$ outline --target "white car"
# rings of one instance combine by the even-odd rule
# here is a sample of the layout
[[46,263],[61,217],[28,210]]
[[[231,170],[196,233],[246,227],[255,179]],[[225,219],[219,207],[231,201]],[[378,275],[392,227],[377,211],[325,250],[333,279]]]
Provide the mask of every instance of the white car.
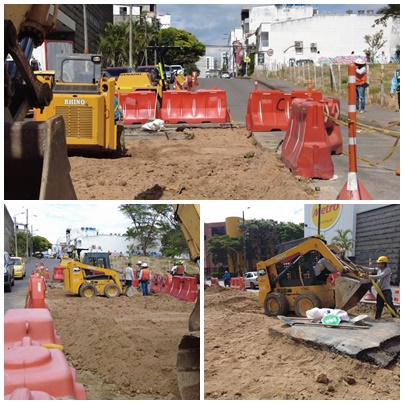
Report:
[[176,72],[174,73],[176,74],[180,74],[185,75],[185,73],[184,68],[180,65],[171,65],[171,70]]
[[245,287],[250,287],[248,288],[254,289],[258,286],[257,277],[257,272],[248,272],[244,274],[244,283]]

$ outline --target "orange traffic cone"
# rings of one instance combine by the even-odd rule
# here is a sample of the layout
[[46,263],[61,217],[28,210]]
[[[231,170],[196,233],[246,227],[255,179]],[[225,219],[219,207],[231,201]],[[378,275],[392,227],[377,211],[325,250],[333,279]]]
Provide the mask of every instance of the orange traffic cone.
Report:
[[396,175],[400,176],[400,166],[399,166],[396,171]]
[[45,279],[49,279],[50,277],[48,267],[46,267],[45,272]]
[[365,295],[363,299],[363,300],[368,301],[375,301],[376,299],[376,298],[370,289]]

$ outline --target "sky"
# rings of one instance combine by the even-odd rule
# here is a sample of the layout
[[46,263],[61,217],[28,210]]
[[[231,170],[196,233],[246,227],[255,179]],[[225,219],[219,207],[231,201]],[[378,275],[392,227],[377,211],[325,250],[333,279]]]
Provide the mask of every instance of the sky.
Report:
[[[269,5],[272,3],[250,4],[241,3],[237,4],[166,4],[162,3],[157,5],[157,15],[169,13],[171,16],[171,26],[192,33],[198,40],[206,45],[227,45],[227,39],[225,35],[230,33],[233,29],[241,27],[241,9],[256,6]],[[325,4],[314,3],[319,10],[319,14],[345,14],[346,10],[352,9],[354,13],[358,10],[373,10],[375,12],[387,4],[361,4],[359,1],[354,4],[327,4],[323,2]],[[209,48],[207,48],[207,55],[209,55]]]
[[90,202],[65,202],[63,203],[38,201],[34,202],[17,201],[7,202],[5,204],[14,222],[14,215],[17,223],[26,224],[26,211],[28,208],[28,223],[29,229],[35,235],[46,237],[50,243],[55,244],[59,238],[65,238],[67,228],[75,229],[83,227],[94,227],[99,230],[99,234],[121,234],[125,233],[127,228],[131,226],[131,221],[120,212],[118,208],[122,203],[108,201]]
[[227,217],[237,216],[235,217],[242,217],[244,210],[244,216],[245,220],[258,219],[271,219],[282,222],[304,223],[304,203],[293,201],[234,201],[204,201],[201,210],[201,218],[204,223],[224,222]]

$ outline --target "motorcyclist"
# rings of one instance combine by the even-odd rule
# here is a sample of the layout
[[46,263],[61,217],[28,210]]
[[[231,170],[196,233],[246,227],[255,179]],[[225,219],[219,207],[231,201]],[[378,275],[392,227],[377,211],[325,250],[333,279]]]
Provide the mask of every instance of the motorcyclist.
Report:
[[230,281],[231,277],[230,273],[226,270],[224,276],[224,282],[225,286],[230,286]]

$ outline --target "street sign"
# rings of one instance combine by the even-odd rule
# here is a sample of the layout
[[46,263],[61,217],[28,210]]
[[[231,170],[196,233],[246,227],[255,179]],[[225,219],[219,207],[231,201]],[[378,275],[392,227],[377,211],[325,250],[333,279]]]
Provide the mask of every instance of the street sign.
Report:
[[267,54],[269,57],[273,56],[274,52],[273,49],[268,49]]

